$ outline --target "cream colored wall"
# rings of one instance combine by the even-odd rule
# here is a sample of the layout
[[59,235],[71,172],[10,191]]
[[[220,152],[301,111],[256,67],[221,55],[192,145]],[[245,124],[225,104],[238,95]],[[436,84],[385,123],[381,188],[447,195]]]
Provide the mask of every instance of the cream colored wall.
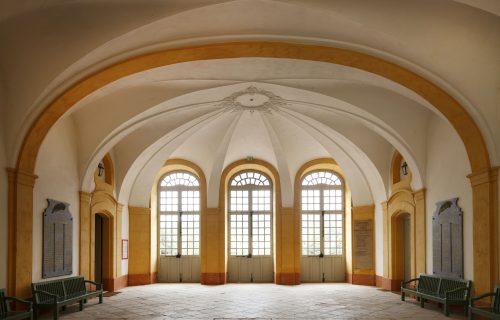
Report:
[[472,221],[472,192],[469,179],[466,176],[471,173],[464,146],[456,133],[452,130],[451,126],[440,118],[435,117],[429,122],[427,140],[428,146],[426,179],[427,183],[426,202],[427,262],[427,272],[432,272],[433,263],[432,240],[432,216],[436,208],[436,202],[456,197],[459,197],[458,204],[463,211],[464,267],[464,275],[466,279],[473,279],[473,273]]
[[43,212],[47,206],[47,198],[53,199],[66,202],[70,204],[69,209],[73,217],[73,275],[79,275],[79,182],[77,162],[78,164],[78,145],[76,142],[75,129],[72,120],[68,117],[58,122],[50,131],[43,143],[38,156],[35,172],[39,177],[35,183],[33,209],[33,271],[32,278],[34,282],[42,279]]
[[[124,205],[122,211],[122,239],[129,239],[129,218],[128,205]],[[121,263],[121,275],[127,275],[128,273],[128,259],[124,260],[122,258]],[[121,244],[121,240],[119,239],[119,240]],[[121,257],[121,252],[119,254]]]
[[4,141],[4,136],[3,130],[0,130],[0,288],[5,288],[7,284],[7,191],[7,174],[5,169],[7,166],[7,162]]

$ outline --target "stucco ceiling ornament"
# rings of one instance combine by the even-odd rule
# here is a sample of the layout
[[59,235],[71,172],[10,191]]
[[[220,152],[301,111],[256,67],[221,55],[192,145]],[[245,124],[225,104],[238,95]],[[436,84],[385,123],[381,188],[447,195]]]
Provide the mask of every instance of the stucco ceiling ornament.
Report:
[[286,102],[280,97],[269,91],[251,86],[243,90],[234,93],[223,99],[219,105],[227,109],[226,110],[234,112],[239,111],[249,111],[252,113],[256,111],[268,113],[272,113],[274,111],[279,111],[279,107],[286,105]]

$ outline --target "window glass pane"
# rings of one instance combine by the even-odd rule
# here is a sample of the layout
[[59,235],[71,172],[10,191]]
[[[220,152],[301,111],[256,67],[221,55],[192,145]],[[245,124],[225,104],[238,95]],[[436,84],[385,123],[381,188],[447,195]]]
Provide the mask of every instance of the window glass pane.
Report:
[[305,211],[320,210],[320,190],[302,190],[301,194],[301,198],[302,202],[301,201],[302,210]]
[[182,255],[199,255],[199,249],[200,245],[199,240],[199,214],[183,214],[181,219],[182,239]]
[[248,255],[249,251],[249,227],[248,214],[230,214],[230,254],[233,256],[243,256]]
[[178,210],[178,192],[176,191],[166,191],[165,194],[165,205],[160,205],[160,211],[175,212],[179,211]]
[[306,256],[310,256],[319,255],[321,250],[320,237],[321,233],[320,226],[320,220],[321,214],[317,213],[318,214],[302,214],[301,221],[302,250],[302,255]]
[[271,255],[271,214],[252,214],[252,247],[253,251],[252,254],[262,256],[267,255]]
[[270,211],[271,209],[271,191],[269,190],[253,190],[252,193],[252,211]]
[[199,191],[190,190],[188,191],[182,191],[182,200],[181,198],[182,204],[182,211],[185,212],[197,212],[200,210],[199,207],[199,200],[200,196]]
[[178,215],[168,214],[164,215],[160,215],[160,239],[159,243],[160,249],[160,255],[169,256],[174,256],[178,254],[177,242],[178,230]]
[[324,214],[324,245],[325,255],[343,255],[343,230],[342,213],[334,213],[332,214]]
[[232,190],[230,193],[230,211],[247,211],[249,210],[248,206],[248,202],[249,192],[246,190]]

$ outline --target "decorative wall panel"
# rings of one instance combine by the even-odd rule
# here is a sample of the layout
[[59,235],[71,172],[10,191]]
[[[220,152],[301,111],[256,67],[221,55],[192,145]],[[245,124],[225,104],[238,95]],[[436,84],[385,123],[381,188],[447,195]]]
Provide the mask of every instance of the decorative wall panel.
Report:
[[457,204],[458,198],[454,198],[449,200],[443,201],[437,203],[437,208],[433,216],[433,274],[442,276],[463,278],[463,213]]
[[355,220],[354,223],[354,248],[355,262],[354,269],[371,269],[374,267],[373,260],[373,220]]
[[59,276],[72,274],[72,252],[73,248],[72,244],[73,232],[73,218],[69,210],[69,204],[48,198],[48,208],[44,211],[43,242],[43,278],[49,278]]

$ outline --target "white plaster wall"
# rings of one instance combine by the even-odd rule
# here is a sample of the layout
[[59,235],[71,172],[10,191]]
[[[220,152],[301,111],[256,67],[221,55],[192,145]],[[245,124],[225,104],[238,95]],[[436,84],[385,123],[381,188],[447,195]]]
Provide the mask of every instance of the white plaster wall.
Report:
[[7,284],[7,215],[7,195],[8,191],[7,188],[8,186],[7,173],[5,169],[7,166],[7,160],[4,142],[4,134],[3,130],[0,130],[0,288],[5,288]]
[[[129,239],[129,218],[128,205],[124,205],[122,211],[122,239]],[[124,260],[122,258],[121,263],[121,275],[128,275],[128,259]]]
[[79,180],[77,162],[78,164],[78,146],[76,142],[75,128],[71,118],[64,118],[57,123],[50,131],[43,142],[38,155],[35,172],[39,177],[36,182],[34,190],[33,217],[33,272],[32,277],[33,281],[38,281],[42,279],[43,213],[47,206],[47,198],[53,199],[66,202],[70,204],[69,209],[73,216],[73,275],[79,275]]
[[427,183],[426,202],[427,262],[427,272],[431,273],[433,269],[432,234],[432,216],[436,208],[436,202],[457,197],[459,198],[458,203],[463,212],[463,217],[464,271],[464,278],[473,280],[473,252],[472,225],[473,221],[472,202],[472,190],[469,180],[466,176],[471,172],[467,155],[464,147],[459,137],[449,124],[436,116],[430,120],[427,133],[428,152],[427,155],[427,175],[426,179]]

